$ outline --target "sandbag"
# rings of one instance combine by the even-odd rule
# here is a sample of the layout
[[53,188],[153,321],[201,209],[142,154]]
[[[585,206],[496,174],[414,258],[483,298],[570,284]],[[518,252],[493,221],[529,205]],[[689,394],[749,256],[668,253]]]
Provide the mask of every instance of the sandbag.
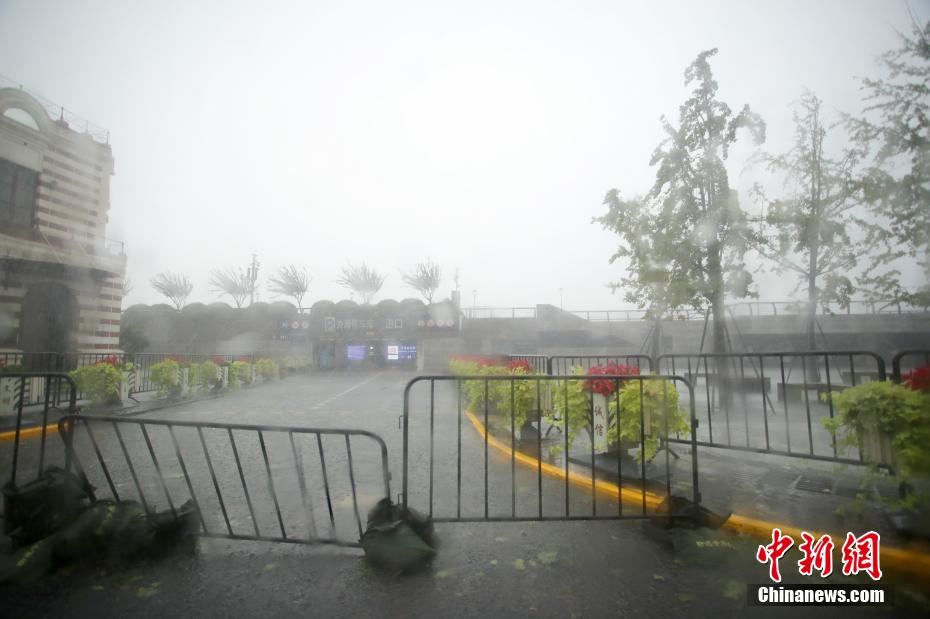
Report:
[[199,514],[190,500],[174,511],[169,510],[152,514],[147,513],[137,501],[100,501],[84,509],[71,523],[49,536],[26,547],[9,557],[0,557],[0,584],[14,582],[19,583],[33,581],[48,573],[56,566],[80,561],[123,560],[158,554],[169,548],[183,535],[196,529]]
[[49,466],[38,479],[18,487],[11,482],[4,485],[2,491],[4,503],[4,533],[9,536],[16,546],[27,545],[49,536],[74,520],[90,503],[93,489],[74,474],[55,466]]
[[438,543],[433,530],[433,524],[430,519],[411,509],[405,509],[392,503],[389,498],[384,498],[376,504],[368,514],[367,527],[361,539],[361,544],[367,559],[380,568],[395,571],[407,571],[429,563],[435,556]]

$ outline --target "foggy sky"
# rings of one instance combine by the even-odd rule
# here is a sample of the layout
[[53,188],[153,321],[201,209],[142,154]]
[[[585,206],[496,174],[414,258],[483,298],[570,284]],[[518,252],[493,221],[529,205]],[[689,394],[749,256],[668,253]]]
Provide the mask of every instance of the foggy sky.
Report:
[[[428,257],[442,265],[446,276],[439,297],[446,297],[458,266],[464,305],[519,306],[558,302],[561,287],[566,309],[604,309],[629,306],[605,284],[622,276],[622,266],[607,264],[618,240],[590,220],[604,212],[603,197],[614,186],[628,196],[648,191],[655,177],[648,158],[661,139],[660,114],[677,123],[678,106],[686,99],[683,70],[703,49],[720,48],[712,63],[722,99],[736,111],[746,102],[768,123],[767,151],[783,152],[794,137],[790,105],[808,87],[824,99],[826,111],[856,112],[862,107],[857,76],[882,76],[874,57],[898,44],[896,31],[910,33],[911,23],[904,1],[761,2],[304,2],[80,2],[0,0],[0,73],[110,130],[115,162],[107,236],[125,241],[133,290],[123,304],[165,302],[147,284],[161,270],[188,273],[196,287],[190,301],[214,302],[207,280],[210,268],[246,267],[252,253],[259,254],[262,282],[279,265],[307,266],[314,280],[304,303],[350,296],[334,282],[346,260],[363,261],[389,274],[378,299],[417,296],[401,282],[400,270]],[[747,211],[758,213],[747,193],[762,171],[741,171],[752,148],[747,135],[730,156],[731,181]],[[761,298],[785,300],[791,287],[775,275],[762,275]],[[911,0],[918,22],[930,18],[930,3]],[[276,298],[262,289],[261,301]]]

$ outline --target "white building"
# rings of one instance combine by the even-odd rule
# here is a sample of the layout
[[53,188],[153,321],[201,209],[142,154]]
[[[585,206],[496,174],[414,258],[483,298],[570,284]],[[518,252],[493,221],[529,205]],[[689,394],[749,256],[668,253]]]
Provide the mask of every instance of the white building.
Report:
[[62,108],[14,87],[0,88],[0,351],[47,352],[109,352],[118,350],[122,287],[126,258],[121,246],[107,241],[105,234],[109,208],[109,183],[115,167],[107,134],[66,114]]

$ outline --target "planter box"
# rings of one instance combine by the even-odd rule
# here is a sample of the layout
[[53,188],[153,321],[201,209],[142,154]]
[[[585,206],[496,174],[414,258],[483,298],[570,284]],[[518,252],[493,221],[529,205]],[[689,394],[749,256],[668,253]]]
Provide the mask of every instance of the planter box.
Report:
[[229,385],[229,366],[217,366],[217,378],[219,382],[223,389],[227,388]]
[[[15,414],[18,408],[21,382],[24,379],[14,378],[5,378],[0,375],[0,415],[5,414]],[[31,381],[27,379],[25,382],[24,398],[28,401],[30,393]]]
[[874,464],[888,467],[894,470],[897,464],[896,458],[891,445],[891,436],[876,429],[871,429],[863,432],[861,443],[861,452],[864,461],[870,464]]
[[120,401],[124,402],[127,401],[135,390],[136,384],[136,370],[130,371],[121,371],[122,379],[120,383],[120,389],[119,393]]

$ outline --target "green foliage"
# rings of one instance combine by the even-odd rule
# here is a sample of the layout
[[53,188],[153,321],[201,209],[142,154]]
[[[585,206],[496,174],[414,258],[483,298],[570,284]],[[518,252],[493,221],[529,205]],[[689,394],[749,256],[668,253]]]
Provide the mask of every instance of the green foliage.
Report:
[[156,393],[158,397],[164,397],[180,390],[179,377],[180,366],[176,361],[168,359],[154,364],[149,368],[149,375],[150,379],[156,386]]
[[[477,414],[484,411],[486,400],[489,413],[500,414],[512,419],[513,428],[518,431],[528,419],[531,423],[536,419],[537,401],[537,380],[494,380],[490,381],[466,380],[461,383],[467,409]],[[511,370],[504,366],[494,365],[480,365],[475,361],[451,360],[449,363],[450,371],[457,376],[529,376],[523,369],[515,368]],[[546,392],[548,380],[541,380],[539,390],[540,395]]]
[[[744,267],[743,256],[747,248],[746,217],[729,185],[725,160],[740,128],[749,128],[758,144],[764,141],[764,123],[746,107],[734,115],[728,105],[716,99],[717,85],[707,60],[716,53],[715,49],[702,52],[686,71],[686,85],[695,84],[690,97],[680,108],[679,127],[675,127],[663,117],[662,124],[667,137],[655,150],[650,163],[657,167],[655,183],[647,197],[624,201],[616,189],[609,191],[604,202],[608,207],[608,213],[594,220],[620,237],[621,245],[610,261],[626,260],[630,275],[611,287],[625,289],[627,300],[660,312],[684,306],[702,307],[710,303],[721,318],[725,291],[736,297],[748,296],[751,277]],[[722,345],[724,334],[715,332],[715,345]]]
[[258,374],[262,376],[263,380],[268,381],[279,377],[279,368],[277,363],[273,359],[267,358],[261,358],[256,361],[256,369]]
[[96,406],[114,398],[118,399],[122,377],[121,372],[111,365],[106,363],[83,366],[69,373],[74,380],[78,389]]
[[841,307],[848,306],[853,283],[845,274],[855,267],[859,258],[869,250],[865,245],[853,242],[850,232],[855,220],[852,211],[857,205],[850,180],[857,158],[848,155],[840,160],[832,158],[825,151],[827,128],[824,124],[821,111],[822,102],[814,93],[804,92],[794,113],[795,140],[790,150],[778,156],[766,155],[762,157],[769,171],[786,175],[784,197],[769,201],[757,185],[755,193],[766,207],[765,225],[762,233],[754,238],[754,247],[763,256],[774,262],[778,273],[791,272],[798,278],[795,291],[803,285],[808,295],[808,346],[814,348],[814,320],[818,304],[838,302]]
[[218,366],[213,362],[209,360],[199,364],[192,364],[191,368],[192,384],[201,386],[204,390],[208,390],[220,382],[218,375]]
[[[547,416],[547,422],[560,428],[564,431],[567,426],[569,448],[573,445],[575,438],[582,432],[587,433],[590,438],[592,416],[591,409],[591,393],[583,388],[584,381],[580,379],[563,381],[559,385],[553,384],[552,403],[552,409]],[[615,397],[610,397],[608,401],[610,410],[608,416],[608,422],[615,411]],[[586,374],[585,368],[572,368],[571,373],[580,377]],[[609,423],[608,428],[613,424]]]
[[881,432],[890,436],[892,448],[899,463],[897,475],[905,481],[915,474],[925,475],[930,474],[930,452],[927,448],[930,443],[930,394],[913,391],[903,386],[887,382],[875,382],[861,384],[838,393],[825,394],[826,398],[832,399],[836,413],[835,418],[821,420],[827,429],[836,437],[840,429],[845,429],[845,436],[837,440],[837,448],[845,452],[849,446],[859,447],[865,435],[871,432]]
[[141,352],[149,346],[150,342],[140,327],[131,324],[120,328],[120,348],[131,356]]
[[641,461],[644,455],[647,461],[651,461],[659,447],[660,439],[665,439],[670,436],[690,434],[691,425],[689,412],[679,404],[679,397],[677,389],[672,381],[662,380],[630,380],[620,389],[620,415],[619,432],[621,440],[639,444],[643,435],[643,420],[646,420],[644,448],[639,455]]
[[848,119],[848,126],[859,156],[866,159],[867,164],[858,184],[862,198],[877,221],[870,228],[869,243],[882,248],[860,283],[872,289],[876,296],[891,297],[925,307],[930,306],[930,285],[926,284],[916,290],[907,290],[900,285],[898,272],[891,263],[902,257],[917,258],[924,271],[924,282],[930,282],[930,185],[930,55],[930,21],[922,28],[915,27],[910,36],[901,36],[900,46],[883,54],[879,60],[886,73],[883,78],[861,80],[867,106],[862,117]]
[[229,367],[229,387],[234,390],[239,389],[241,384],[251,384],[251,367],[249,363],[242,361],[233,361]]

